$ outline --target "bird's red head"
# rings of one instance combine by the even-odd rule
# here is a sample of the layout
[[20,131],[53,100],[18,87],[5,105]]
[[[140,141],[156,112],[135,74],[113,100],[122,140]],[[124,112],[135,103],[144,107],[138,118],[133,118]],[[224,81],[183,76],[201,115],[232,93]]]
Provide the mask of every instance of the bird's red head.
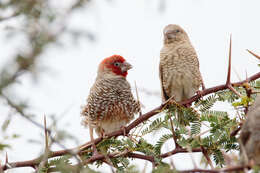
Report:
[[126,77],[128,73],[127,71],[132,68],[131,64],[128,63],[122,56],[118,55],[113,55],[111,56],[106,58],[100,63],[99,67],[99,71],[103,72],[108,71],[108,72],[112,72],[116,75],[120,75],[121,76]]

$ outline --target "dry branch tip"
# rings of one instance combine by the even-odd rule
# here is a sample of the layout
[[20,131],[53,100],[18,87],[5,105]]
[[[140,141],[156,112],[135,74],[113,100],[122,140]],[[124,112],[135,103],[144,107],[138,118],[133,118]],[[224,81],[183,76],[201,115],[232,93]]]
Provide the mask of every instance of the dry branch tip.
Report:
[[260,60],[260,56],[247,49],[246,49],[250,54],[256,57],[256,58]]

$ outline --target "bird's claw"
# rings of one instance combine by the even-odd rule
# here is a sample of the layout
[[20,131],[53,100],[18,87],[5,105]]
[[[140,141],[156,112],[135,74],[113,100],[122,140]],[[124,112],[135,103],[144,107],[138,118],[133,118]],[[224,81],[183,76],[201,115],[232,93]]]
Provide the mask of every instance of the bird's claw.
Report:
[[125,126],[121,126],[121,128],[123,131],[123,136],[127,136],[128,137],[130,135],[126,133],[126,127]]
[[195,92],[197,93],[196,94],[200,97],[199,98],[203,97],[202,92],[204,91],[199,90]]
[[96,150],[93,149],[93,152],[92,157],[96,157],[97,156],[101,154]]
[[101,130],[101,135],[102,139],[107,139],[108,137],[108,135],[103,131],[105,130]]
[[176,104],[175,103],[175,101],[173,100],[171,100],[167,103],[170,105]]
[[173,97],[172,100],[171,98],[168,102],[168,105],[177,105],[177,103]]
[[100,155],[99,152],[98,152],[95,144],[92,144],[93,153],[92,156],[93,157]]
[[108,137],[109,136],[105,133],[103,133],[102,136],[103,139],[107,139]]
[[187,108],[190,107],[191,107],[192,104],[190,103],[185,103],[187,104],[182,105]]

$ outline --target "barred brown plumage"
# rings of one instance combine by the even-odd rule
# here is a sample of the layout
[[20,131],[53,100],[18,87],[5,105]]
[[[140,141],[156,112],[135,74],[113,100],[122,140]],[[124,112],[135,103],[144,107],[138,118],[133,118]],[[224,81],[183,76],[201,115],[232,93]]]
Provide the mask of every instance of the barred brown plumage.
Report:
[[87,100],[87,104],[82,111],[82,115],[84,116],[83,123],[86,125],[91,125],[95,127],[101,127],[96,129],[96,133],[100,136],[101,135],[100,128],[103,128],[104,132],[109,133],[113,131],[117,130],[122,126],[126,124],[134,118],[134,114],[140,112],[140,107],[136,100],[133,97],[129,83],[127,82],[125,78],[119,77],[120,78],[102,79],[97,79],[95,83],[91,89],[90,94]]
[[[186,32],[178,25],[171,24],[164,27],[164,44],[161,50],[160,54],[159,75],[161,83],[161,87],[162,99],[163,102],[168,100],[172,95],[177,102],[186,100],[194,95],[198,91],[201,84],[204,90],[204,86],[199,68],[199,63],[196,52],[191,44],[188,36]],[[181,124],[187,125],[188,123],[185,119],[182,111],[178,109],[178,119]]]
[[[140,106],[139,102],[135,100],[132,94],[130,85],[126,79],[127,71],[132,68],[130,64],[126,62],[124,58],[118,55],[114,55],[103,60],[100,64],[98,70],[98,74],[95,82],[91,89],[87,100],[87,104],[83,108],[81,114],[83,117],[83,121],[82,121],[85,126],[89,126],[91,139],[93,142],[93,127],[98,135],[101,136],[105,133],[109,133],[119,129],[123,127],[133,119],[135,114],[140,111]],[[93,146],[94,150],[96,150],[94,144]]]
[[187,34],[180,26],[171,24],[164,27],[164,45],[160,53],[160,59],[159,72],[161,84],[162,96],[162,100],[164,101],[168,99],[173,95],[176,101],[183,101],[193,96],[203,82],[199,68],[199,63],[196,52],[190,42],[189,38]]

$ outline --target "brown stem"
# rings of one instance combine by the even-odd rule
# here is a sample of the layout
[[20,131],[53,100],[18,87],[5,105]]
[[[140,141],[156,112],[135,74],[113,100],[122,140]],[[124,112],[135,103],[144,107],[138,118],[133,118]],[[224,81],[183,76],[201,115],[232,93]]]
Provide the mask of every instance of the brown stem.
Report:
[[260,60],[260,56],[247,49],[247,51],[258,59]]
[[233,137],[231,136],[236,136],[237,133],[241,130],[242,124],[240,126],[235,129],[235,130],[231,132],[230,136]]
[[[162,108],[169,102],[167,101],[150,111],[137,118],[137,119],[127,126],[125,130],[127,134],[128,134],[130,130],[134,128],[141,123],[145,121],[155,115],[162,111]],[[222,90],[228,89],[228,88],[227,84],[222,84],[224,85],[221,85],[210,88],[204,90],[200,93],[185,101],[179,102],[178,104],[182,105],[189,104],[197,100],[202,96],[204,96]],[[41,157],[35,159],[26,161],[17,162],[9,163],[10,167],[6,164],[2,165],[0,169],[5,170],[12,168],[23,167],[34,167],[34,165],[38,165],[41,161]],[[67,154],[74,153],[79,153],[84,150],[90,147],[92,142],[88,142],[76,148],[62,150],[51,152],[50,153],[48,157],[49,158],[55,157]],[[260,78],[260,72],[257,73],[251,76],[246,80],[234,83],[231,83],[231,86],[243,86],[244,82],[249,82],[257,79]],[[184,153],[189,152],[185,149],[181,148],[177,148],[173,150],[164,154],[160,155],[163,158],[165,158],[178,153]],[[124,133],[122,129],[119,130],[108,134],[107,135],[108,138],[115,137],[122,135]],[[94,142],[96,144],[102,141],[102,137],[95,139]],[[201,148],[197,148],[199,149],[193,149],[192,152],[201,152]]]
[[212,169],[214,169],[214,167],[210,158],[206,149],[202,146],[201,145],[202,152],[207,161],[211,168]]
[[231,80],[231,59],[232,45],[232,38],[230,34],[230,39],[229,50],[229,54],[228,69],[227,76],[226,85],[229,85]]
[[177,142],[177,138],[174,130],[172,118],[170,117],[171,130],[172,132],[174,143],[176,148],[180,148],[179,144]]

